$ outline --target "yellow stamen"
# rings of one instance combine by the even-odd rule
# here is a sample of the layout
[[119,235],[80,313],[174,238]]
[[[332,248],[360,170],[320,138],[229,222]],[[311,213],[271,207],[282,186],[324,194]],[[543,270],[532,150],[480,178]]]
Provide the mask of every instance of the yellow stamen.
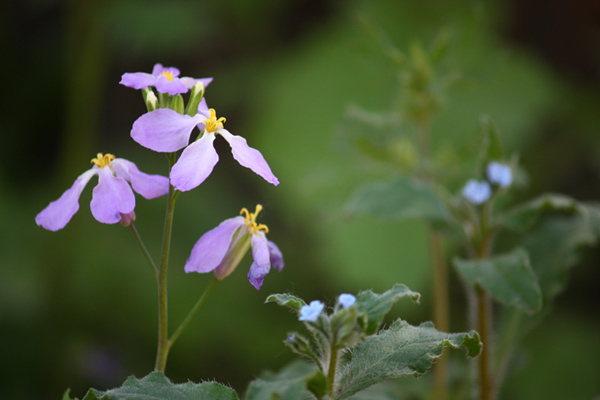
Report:
[[115,156],[111,154],[108,153],[104,155],[102,153],[98,153],[96,158],[93,158],[91,161],[92,164],[94,164],[100,168],[104,168],[105,166],[109,166],[110,168],[111,163],[115,158]]
[[164,71],[160,74],[163,75],[164,75],[168,81],[172,81],[173,79],[173,73],[170,71]]
[[246,208],[242,208],[239,215],[244,215],[246,220],[246,224],[248,225],[248,231],[254,233],[258,231],[262,231],[267,234],[269,231],[268,227],[264,224],[256,224],[256,218],[258,214],[259,214],[263,207],[259,204],[255,207],[255,213],[250,213]]
[[210,133],[216,132],[215,131],[220,128],[223,128],[223,123],[227,120],[223,117],[217,119],[215,110],[211,108],[212,109],[209,109],[210,114],[209,118],[204,121],[206,131]]

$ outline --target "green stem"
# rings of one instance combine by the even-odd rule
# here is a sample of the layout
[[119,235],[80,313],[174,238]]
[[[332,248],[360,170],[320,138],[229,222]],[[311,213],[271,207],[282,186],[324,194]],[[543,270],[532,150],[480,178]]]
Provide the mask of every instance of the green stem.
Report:
[[496,396],[504,376],[509,362],[513,352],[517,336],[518,336],[520,324],[524,315],[521,311],[513,310],[511,315],[506,322],[504,331],[498,343],[496,354],[496,358],[494,366],[494,370],[496,378],[496,384],[494,396]]
[[129,226],[136,239],[140,246],[147,260],[150,265],[157,280],[158,280],[159,272],[154,262],[138,232],[133,222],[134,221],[132,221]]
[[491,362],[490,358],[491,354],[491,337],[490,333],[491,329],[491,300],[489,294],[481,287],[476,287],[477,299],[478,332],[484,347],[479,357],[479,378],[480,400],[492,400],[493,386],[490,370]]
[[335,378],[338,358],[338,354],[339,350],[337,347],[336,339],[335,338],[331,344],[330,357],[330,361],[328,370],[327,381],[327,393],[331,398],[333,395],[335,382]]
[[170,348],[189,324],[192,319],[201,307],[208,296],[212,291],[220,279],[214,278],[212,282],[205,290],[197,302],[192,309],[185,318],[174,333],[170,338],[168,342],[169,349]]
[[[164,372],[169,351],[168,328],[168,313],[167,290],[167,275],[172,229],[173,218],[175,202],[179,192],[175,190],[173,186],[170,186],[169,191],[167,209],[165,217],[161,263],[158,276],[158,306],[159,310],[158,319],[158,344],[155,368],[157,371]],[[171,164],[172,166],[172,157],[170,159]]]
[[[429,231],[430,245],[432,256],[433,282],[434,292],[434,321],[436,328],[440,331],[445,332],[449,332],[449,320],[450,316],[448,286],[448,278],[447,269],[443,252],[443,245],[441,233],[432,229]],[[448,397],[446,388],[447,384],[448,356],[444,353],[437,361],[434,368],[434,400],[444,400]]]

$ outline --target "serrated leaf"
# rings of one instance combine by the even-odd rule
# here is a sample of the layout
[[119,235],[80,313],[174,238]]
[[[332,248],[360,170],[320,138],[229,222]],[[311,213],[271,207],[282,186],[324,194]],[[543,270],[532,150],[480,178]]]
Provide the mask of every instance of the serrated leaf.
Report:
[[290,294],[272,294],[267,297],[265,303],[273,302],[281,306],[285,306],[295,311],[299,311],[302,306],[306,305],[305,301],[298,297],[294,296]]
[[441,356],[444,346],[465,349],[470,357],[477,356],[481,350],[481,342],[477,332],[461,333],[450,334],[437,331],[431,322],[424,323],[417,327],[409,325],[406,321],[397,320],[389,329],[381,331],[379,334],[370,336],[355,349],[351,360],[341,372],[339,382],[335,390],[335,399],[342,399],[351,396],[358,392],[387,379],[408,376],[418,377],[426,372],[437,358]]
[[534,313],[540,310],[542,303],[542,297],[537,278],[532,269],[529,261],[529,257],[526,251],[522,249],[517,249],[509,253],[486,259],[476,260],[467,260],[455,259],[454,263],[459,273],[464,280],[472,285],[478,285],[487,290],[494,299],[508,306],[515,306],[530,314]]
[[102,392],[94,389],[90,389],[83,400],[156,400],[160,399],[169,400],[240,400],[234,390],[215,382],[205,382],[198,384],[190,382],[182,384],[174,384],[163,374],[159,372],[153,372],[141,379],[132,376],[127,379],[121,387]]
[[359,311],[367,313],[367,328],[364,332],[368,335],[375,333],[394,303],[404,297],[409,297],[414,301],[418,303],[420,298],[420,294],[412,291],[406,286],[402,284],[395,284],[391,289],[382,294],[375,293],[370,290],[359,293],[357,297],[356,302]]
[[62,399],[63,400],[77,400],[77,398],[71,399],[70,394],[70,388],[68,388],[64,393]]
[[561,213],[580,213],[583,211],[581,203],[567,196],[559,194],[545,194],[519,206],[504,216],[501,220],[502,225],[518,232],[524,232],[532,228],[542,217],[546,212]]
[[[317,370],[315,366],[302,361],[295,361],[288,365],[278,373],[267,372],[263,373],[261,377],[251,382],[246,393],[245,400],[274,400],[278,399],[293,400],[301,400],[311,398],[308,390],[315,390],[320,392],[321,382],[325,378],[321,372]],[[318,377],[319,373],[322,377]]]
[[379,182],[365,185],[356,191],[346,206],[346,211],[353,214],[368,213],[382,218],[400,220],[422,218],[434,223],[448,222],[451,218],[443,202],[429,183],[411,177],[404,176],[390,182]]

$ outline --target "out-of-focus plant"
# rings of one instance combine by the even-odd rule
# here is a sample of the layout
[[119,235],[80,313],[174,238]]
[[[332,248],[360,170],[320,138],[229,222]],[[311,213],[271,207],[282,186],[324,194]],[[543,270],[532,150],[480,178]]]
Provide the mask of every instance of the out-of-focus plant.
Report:
[[[355,105],[349,108],[338,129],[341,139],[352,145],[357,155],[387,169],[390,180],[369,182],[358,188],[346,205],[349,214],[365,213],[391,220],[401,221],[412,218],[422,219],[430,225],[429,237],[433,270],[434,320],[437,326],[448,331],[449,309],[446,259],[453,258],[453,264],[464,283],[469,296],[471,324],[480,333],[484,348],[478,360],[477,397],[483,400],[490,400],[497,397],[513,353],[524,333],[549,310],[553,298],[565,284],[566,272],[577,260],[577,251],[580,246],[594,244],[600,233],[600,211],[597,206],[580,202],[562,195],[545,194],[525,204],[512,205],[510,191],[525,183],[517,159],[504,153],[498,128],[488,117],[482,118],[479,150],[467,155],[458,149],[431,147],[431,136],[444,134],[443,128],[432,132],[431,122],[444,103],[445,90],[461,79],[444,63],[449,50],[449,36],[443,32],[428,49],[415,42],[406,54],[396,49],[386,37],[371,24],[366,24],[383,54],[398,70],[398,100],[388,112],[369,112]],[[447,365],[444,359],[436,364],[434,398],[440,400],[449,396],[446,374]],[[444,255],[443,236],[461,244],[460,254]],[[493,321],[492,303],[500,304],[499,321]],[[556,246],[546,247],[541,244],[544,239]],[[546,218],[557,214],[562,215],[560,220]],[[467,381],[472,374],[464,373]]]

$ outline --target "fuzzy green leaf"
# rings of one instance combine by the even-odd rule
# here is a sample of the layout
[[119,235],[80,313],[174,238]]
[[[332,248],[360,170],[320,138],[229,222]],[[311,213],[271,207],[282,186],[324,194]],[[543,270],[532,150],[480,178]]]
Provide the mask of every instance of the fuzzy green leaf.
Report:
[[442,353],[443,347],[448,346],[465,349],[470,357],[477,356],[481,350],[481,342],[477,332],[461,333],[450,334],[437,331],[431,322],[424,323],[417,327],[409,325],[406,321],[397,320],[389,329],[381,331],[379,334],[370,336],[355,349],[351,360],[341,372],[339,382],[335,389],[334,398],[341,399],[349,397],[375,384],[390,378],[405,376],[412,376],[417,377],[425,373]]
[[400,220],[422,218],[434,223],[447,223],[451,218],[442,200],[429,183],[407,176],[403,176],[391,182],[379,182],[365,185],[356,191],[346,206],[346,210],[351,214],[368,213],[379,217]]
[[420,294],[412,291],[406,286],[402,284],[395,284],[393,288],[382,294],[375,293],[369,290],[359,293],[356,302],[359,311],[367,313],[367,328],[364,332],[368,335],[375,333],[394,303],[404,297],[409,297],[414,301],[418,303],[420,298]]
[[278,373],[267,372],[263,373],[261,377],[251,382],[248,388],[245,399],[248,400],[284,400],[302,400],[311,398],[309,392],[317,393],[322,396],[324,392],[326,384],[326,379],[324,375],[312,365],[301,361],[297,361],[288,365]]
[[565,213],[569,214],[585,212],[585,208],[582,208],[582,204],[571,198],[560,194],[545,194],[519,206],[504,216],[501,220],[501,225],[518,232],[524,232],[532,228],[541,218],[546,213],[551,212],[555,214],[561,213]]
[[532,314],[540,310],[542,303],[542,297],[537,278],[532,269],[529,261],[529,257],[526,251],[522,249],[517,249],[509,253],[483,260],[467,260],[455,259],[454,263],[459,273],[465,281],[472,285],[478,285],[487,290],[494,299],[508,306],[516,306],[528,313]]
[[265,303],[273,302],[281,306],[285,306],[295,311],[299,311],[302,306],[306,305],[305,301],[298,297],[288,294],[272,294],[267,297]]
[[143,378],[139,379],[132,376],[127,379],[121,387],[102,392],[94,389],[90,389],[83,400],[183,400],[237,400],[239,399],[234,390],[215,382],[205,382],[198,384],[190,382],[182,384],[174,384],[160,372],[153,372]]

